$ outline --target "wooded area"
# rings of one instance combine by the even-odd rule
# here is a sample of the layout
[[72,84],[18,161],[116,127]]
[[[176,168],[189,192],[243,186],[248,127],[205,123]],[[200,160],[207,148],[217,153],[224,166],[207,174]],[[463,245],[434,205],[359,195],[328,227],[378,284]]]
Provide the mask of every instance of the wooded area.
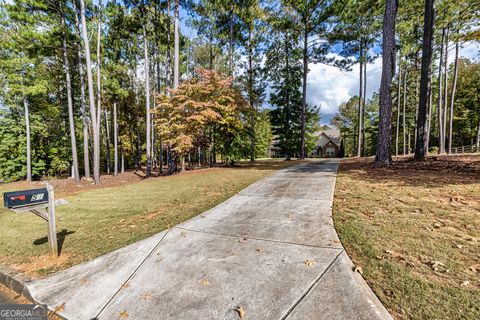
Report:
[[[285,0],[277,1],[243,0],[90,1],[80,0],[16,0],[0,4],[0,180],[37,179],[48,176],[72,176],[78,181],[82,175],[100,184],[100,173],[117,174],[128,169],[145,169],[146,174],[181,171],[188,166],[213,165],[218,162],[233,163],[241,159],[267,156],[273,139],[287,159],[293,157],[304,158],[313,150],[320,119],[319,106],[310,105],[307,91],[309,64],[325,63],[347,71],[359,63],[359,95],[342,105],[332,123],[341,130],[347,155],[367,156],[377,153],[378,162],[388,163],[391,154],[407,154],[416,149],[418,159],[425,158],[427,148],[432,152],[451,152],[452,147],[480,142],[480,63],[460,58],[459,51],[464,44],[479,41],[478,21],[480,4],[478,0],[446,1],[418,0],[408,2],[361,0]],[[382,85],[378,94],[367,100],[368,65],[378,58],[380,46],[383,54]],[[184,20],[186,27],[181,30],[180,19]],[[337,52],[340,58],[332,58],[331,52]]]
[[[476,88],[480,87],[480,61],[462,58],[459,53],[461,47],[478,45],[480,34],[478,28],[480,5],[478,0],[457,2],[443,1],[435,1],[417,1],[397,4],[392,3],[392,10],[385,11],[385,20],[396,21],[396,24],[387,26],[390,32],[394,31],[396,51],[396,55],[383,51],[383,71],[393,67],[396,71],[381,82],[390,80],[389,89],[392,98],[384,100],[392,104],[384,114],[378,111],[382,104],[380,95],[374,94],[371,99],[366,99],[362,84],[368,77],[360,77],[360,94],[341,105],[338,114],[332,119],[332,123],[342,130],[347,155],[365,156],[374,155],[378,149],[377,142],[381,135],[384,139],[384,150],[389,150],[388,155],[405,155],[418,152],[418,158],[424,158],[427,152],[453,154],[454,147],[473,146],[470,150],[478,149],[480,142],[480,97]],[[380,11],[385,9],[382,6],[375,8],[373,1],[365,10],[376,10],[377,21],[368,25],[373,29],[364,32],[365,43],[369,43],[367,37],[382,32]],[[395,66],[388,66],[384,63],[395,60]],[[387,121],[378,131],[382,120]],[[378,56],[363,58],[368,61]],[[378,39],[373,37],[372,47]],[[385,54],[390,54],[390,58],[386,61]],[[346,50],[344,55],[349,56],[350,52]]]

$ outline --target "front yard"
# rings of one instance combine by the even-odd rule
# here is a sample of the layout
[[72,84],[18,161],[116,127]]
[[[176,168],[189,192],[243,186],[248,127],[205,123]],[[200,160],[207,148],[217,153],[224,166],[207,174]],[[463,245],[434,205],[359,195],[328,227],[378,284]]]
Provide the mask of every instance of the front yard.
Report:
[[417,163],[405,158],[397,159],[394,165],[388,168],[376,169],[371,164],[373,159],[349,159],[341,164],[337,181],[333,214],[335,226],[342,242],[355,264],[363,268],[363,276],[380,299],[396,319],[480,319],[480,156],[464,156],[460,157],[441,157],[430,159],[424,163]]
[[[142,180],[133,173],[126,173],[117,177],[104,177],[104,183],[99,187],[84,183],[78,187],[70,180],[57,180],[51,182],[56,188],[56,198],[66,198],[70,204],[57,207],[57,228],[59,247],[62,251],[58,259],[49,259],[46,222],[30,213],[17,214],[3,208],[0,209],[0,263],[35,277],[44,276],[106,253],[154,234],[197,215],[230,197],[253,182],[270,174],[274,171],[299,162],[296,161],[285,162],[279,159],[258,161],[254,164],[246,163],[236,167],[224,167],[194,170],[183,174]],[[18,182],[18,183],[0,185],[0,192],[39,187],[39,183]]]

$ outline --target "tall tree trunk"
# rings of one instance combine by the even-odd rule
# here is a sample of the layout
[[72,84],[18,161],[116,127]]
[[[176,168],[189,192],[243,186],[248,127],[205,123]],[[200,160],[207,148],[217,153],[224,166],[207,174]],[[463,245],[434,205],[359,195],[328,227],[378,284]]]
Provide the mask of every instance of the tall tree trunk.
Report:
[[84,0],[80,0],[81,8],[80,13],[81,11],[82,34],[85,51],[85,55],[87,68],[87,77],[89,96],[90,113],[92,122],[93,140],[94,144],[93,157],[94,159],[93,164],[94,166],[93,171],[95,183],[98,184],[100,183],[100,147],[99,128],[97,125],[97,119],[95,107],[93,80],[91,69],[90,46],[88,37],[86,20],[85,15],[85,4]]
[[379,115],[380,119],[375,162],[376,165],[385,165],[391,163],[391,154],[390,150],[391,142],[391,129],[392,109],[391,86],[395,65],[395,25],[397,13],[398,2],[395,0],[386,0],[386,4],[383,23],[383,37],[382,50],[383,54],[382,67],[382,74],[379,99],[380,105]]
[[359,68],[360,72],[359,77],[360,80],[359,85],[359,90],[358,113],[358,140],[357,157],[361,157],[362,143],[363,143],[362,139],[363,123],[363,112],[362,110],[363,106],[363,102],[362,100],[364,99],[363,94],[363,66],[364,62],[363,55],[363,40],[361,40],[360,43],[360,49],[359,54],[360,64]]
[[444,91],[443,104],[444,102],[443,111],[443,135],[445,142],[444,141],[444,146],[446,146],[447,132],[447,126],[448,104],[448,55],[449,33],[449,27],[447,26],[445,38],[445,49],[444,68],[443,66],[444,72]]
[[366,144],[366,99],[367,77],[368,51],[366,42],[365,40],[364,47],[364,56],[363,77],[363,96],[362,117],[362,142],[363,140],[362,149],[362,156],[365,156]]
[[100,132],[101,124],[101,32],[102,20],[101,11],[102,1],[100,0],[98,6],[98,14],[97,37],[97,126]]
[[286,86],[287,88],[286,93],[284,110],[285,116],[284,131],[285,129],[285,138],[287,146],[286,155],[286,160],[291,160],[291,151],[290,147],[291,143],[290,138],[291,140],[290,129],[290,119],[291,105],[289,92],[288,88],[290,88],[290,70],[289,53],[290,55],[288,32],[285,32],[285,72]]
[[[433,95],[431,91],[431,86],[430,88],[430,92],[428,93],[429,99],[428,98],[427,113],[427,124],[426,135],[425,139],[426,141],[425,143],[427,151],[426,152],[428,153],[430,139],[431,129],[432,120],[433,102]],[[417,122],[418,120],[418,107],[417,105]],[[417,134],[416,135],[418,139],[418,129],[416,126],[417,130]],[[415,139],[415,145],[417,145],[417,141]],[[430,84],[431,82],[431,74],[430,76]]]
[[[114,135],[114,176],[118,176],[118,133],[117,114],[117,105],[116,100],[114,100],[113,105],[113,121],[114,121],[113,125]],[[123,158],[123,154],[122,152],[122,156]]]
[[124,150],[122,145],[121,150],[121,173],[124,173],[125,169],[125,165]]
[[435,11],[434,6],[434,0],[425,0],[424,29],[422,53],[421,78],[420,85],[420,95],[417,122],[417,135],[415,149],[415,160],[425,160],[428,150],[428,145],[426,144],[428,131],[427,125],[427,119],[429,95],[431,94],[431,66],[433,42],[434,22]]
[[304,32],[303,55],[303,74],[302,95],[302,99],[301,122],[301,142],[300,155],[300,159],[305,159],[305,140],[306,118],[307,91],[308,62],[308,22],[305,18],[304,25]]
[[110,174],[111,168],[111,157],[110,138],[110,129],[108,115],[108,110],[104,109],[105,123],[106,143],[106,164],[107,174]]
[[443,107],[442,99],[443,91],[442,87],[443,79],[442,75],[443,67],[444,45],[445,39],[445,27],[442,30],[442,37],[440,49],[439,71],[438,72],[438,103],[437,108],[438,108],[437,112],[439,143],[439,148],[438,152],[442,155],[445,151],[444,141],[445,143],[443,124],[443,114],[442,105]]
[[399,61],[398,83],[397,98],[397,113],[396,130],[395,149],[395,155],[398,156],[399,152],[398,153],[399,145],[399,136],[400,118],[401,98],[401,65]]
[[137,171],[140,170],[141,166],[141,154],[140,137],[140,132],[137,124],[137,130],[136,128],[137,133],[136,144],[136,157],[137,161],[136,169]]
[[[81,112],[82,116],[83,130],[83,143],[84,165],[84,174],[86,178],[90,178],[90,171],[89,148],[89,134],[88,129],[89,123],[89,119],[87,114],[86,103],[85,85],[84,78],[84,69],[82,53],[83,49],[80,39],[77,44],[78,50],[78,65],[79,71],[80,93]],[[76,28],[78,33],[81,34],[81,29],[76,5],[76,1],[73,1],[74,13]]]
[[68,107],[69,123],[71,143],[72,160],[73,170],[73,174],[75,182],[79,183],[80,181],[78,164],[76,140],[74,120],[73,109],[73,105],[71,83],[70,67],[69,65],[67,47],[67,42],[65,30],[67,28],[62,8],[60,11],[63,28],[62,29],[62,44],[64,63],[67,93],[67,101]]
[[407,154],[406,153],[406,112],[407,92],[407,84],[408,72],[408,68],[406,65],[405,70],[404,78],[403,91],[403,115],[402,119],[403,123],[403,155]]
[[[167,29],[166,42],[167,42],[166,63],[166,86],[167,88],[171,88],[172,84],[171,77],[172,64],[171,57],[171,22],[170,11],[171,5],[170,0],[168,0],[167,3],[167,15],[166,19]],[[166,93],[168,97],[169,95],[170,97],[170,93],[168,89]]]
[[255,128],[256,106],[254,94],[253,58],[253,47],[252,43],[253,31],[253,26],[249,26],[248,41],[248,94],[250,107],[252,113],[250,117],[251,134],[250,139],[251,137],[250,146],[250,160],[252,163],[255,159]]
[[454,76],[452,86],[452,91],[450,105],[449,126],[448,152],[450,155],[452,151],[453,129],[453,121],[454,107],[456,90],[458,75],[458,70],[459,48],[459,43],[457,39],[455,46],[455,53],[454,72]]
[[152,168],[151,145],[151,125],[150,102],[150,93],[149,64],[148,48],[147,29],[146,22],[145,20],[143,26],[144,48],[144,60],[145,67],[144,71],[145,75],[145,85],[146,119],[146,154],[147,160],[146,169],[146,177],[150,177]]
[[29,110],[29,103],[27,97],[25,93],[24,77],[24,73],[22,71],[22,83],[23,95],[24,115],[25,119],[26,137],[26,170],[27,175],[26,179],[27,183],[32,181],[31,155],[31,138]]
[[234,14],[234,1],[231,1],[230,15],[229,26],[229,62],[230,76],[233,77],[234,75],[234,51],[233,34]]
[[479,118],[477,130],[476,148],[477,153],[480,147],[480,116]]
[[179,82],[179,0],[175,0],[174,17],[174,71],[174,85],[173,83],[175,90],[178,86]]

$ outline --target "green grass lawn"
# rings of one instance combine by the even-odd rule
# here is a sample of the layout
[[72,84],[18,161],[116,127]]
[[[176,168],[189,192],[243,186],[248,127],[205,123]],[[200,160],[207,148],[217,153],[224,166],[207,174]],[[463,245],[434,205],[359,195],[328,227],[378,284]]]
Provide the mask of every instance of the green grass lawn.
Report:
[[480,156],[472,157],[444,157],[422,163],[403,160],[395,163],[392,167],[376,169],[370,164],[371,160],[355,159],[345,161],[341,166],[337,181],[333,214],[335,226],[342,242],[355,264],[363,268],[363,276],[383,303],[396,319],[480,319]]
[[[5,209],[0,209],[0,262],[32,276],[43,276],[96,257],[159,232],[197,215],[227,199],[250,184],[270,174],[274,171],[296,163],[295,161],[287,162],[279,160],[259,160],[253,165],[245,164],[232,168],[218,168],[195,170],[172,176],[147,179],[114,187],[96,188],[81,192],[70,192],[70,196],[63,197],[71,203],[57,207],[57,231],[62,253],[58,259],[49,259],[46,222],[30,213],[17,214]],[[14,189],[16,185],[9,184],[0,186],[3,191]],[[55,193],[62,195],[61,189]]]

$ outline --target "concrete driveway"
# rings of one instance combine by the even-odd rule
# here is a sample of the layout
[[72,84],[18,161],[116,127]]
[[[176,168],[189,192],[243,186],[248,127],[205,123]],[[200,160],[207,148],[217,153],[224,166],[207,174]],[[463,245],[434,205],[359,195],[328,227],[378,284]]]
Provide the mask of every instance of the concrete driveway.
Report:
[[358,273],[352,271],[352,264],[342,247],[333,226],[331,210],[338,160],[321,160],[283,170],[253,184],[218,206],[178,226],[126,247],[43,279],[28,284],[31,295],[40,302],[48,304],[51,309],[57,309],[62,316],[68,319],[289,319],[392,319],[388,313]]

